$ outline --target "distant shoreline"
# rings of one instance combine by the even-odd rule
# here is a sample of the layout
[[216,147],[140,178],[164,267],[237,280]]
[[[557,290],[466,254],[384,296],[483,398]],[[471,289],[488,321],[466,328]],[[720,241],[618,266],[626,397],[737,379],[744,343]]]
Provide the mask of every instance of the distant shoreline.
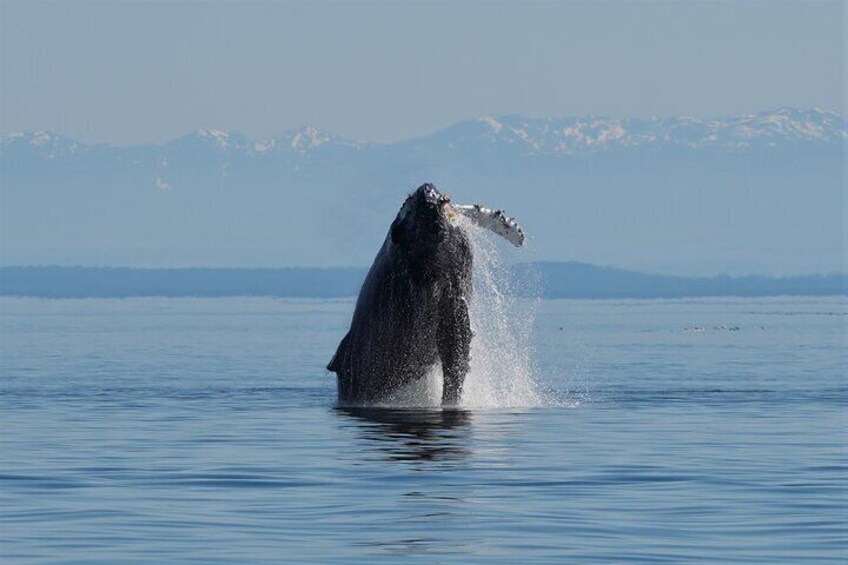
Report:
[[[349,298],[357,295],[368,269],[349,267],[310,268],[144,268],[105,267],[10,266],[0,268],[0,296],[59,298],[199,297],[261,296],[287,298]],[[780,277],[755,276],[737,277],[686,277],[650,274],[576,262],[540,262],[514,266],[515,294],[548,298],[687,298],[704,297],[831,296],[848,295],[848,274],[839,274]]]

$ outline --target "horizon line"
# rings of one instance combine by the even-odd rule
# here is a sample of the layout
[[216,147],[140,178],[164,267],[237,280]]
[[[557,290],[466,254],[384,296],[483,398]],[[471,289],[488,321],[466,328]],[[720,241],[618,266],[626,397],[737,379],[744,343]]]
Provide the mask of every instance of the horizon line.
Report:
[[[180,271],[195,270],[228,271],[277,271],[281,270],[322,271],[367,271],[372,265],[353,266],[349,265],[311,266],[258,266],[254,267],[232,266],[171,266],[165,267],[110,265],[70,265],[48,264],[18,264],[16,265],[0,265],[0,271],[8,269],[83,269],[154,271]],[[706,275],[693,275],[673,274],[635,269],[608,264],[601,264],[575,260],[538,260],[517,262],[509,266],[536,265],[578,265],[633,274],[686,279],[716,279],[720,278],[735,279],[758,278],[779,279],[822,277],[848,277],[848,270],[824,272],[811,272],[785,275],[756,273],[740,274],[718,273]]]

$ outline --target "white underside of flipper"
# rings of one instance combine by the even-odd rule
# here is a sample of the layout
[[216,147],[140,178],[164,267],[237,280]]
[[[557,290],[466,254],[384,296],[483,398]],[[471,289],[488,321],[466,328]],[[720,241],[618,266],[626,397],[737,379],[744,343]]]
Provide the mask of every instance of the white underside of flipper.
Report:
[[492,210],[476,203],[475,205],[452,205],[452,208],[457,212],[469,218],[472,222],[501,236],[517,247],[522,246],[525,238],[524,232],[514,219],[505,215],[503,211],[499,210]]

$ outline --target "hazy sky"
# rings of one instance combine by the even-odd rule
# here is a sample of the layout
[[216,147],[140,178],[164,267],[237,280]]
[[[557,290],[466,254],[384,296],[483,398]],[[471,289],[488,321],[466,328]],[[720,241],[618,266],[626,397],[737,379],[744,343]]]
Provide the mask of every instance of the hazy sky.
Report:
[[265,2],[26,2],[2,0],[0,118],[2,131],[48,129],[89,141],[115,143],[162,142],[203,126],[239,130],[253,137],[269,136],[309,123],[352,138],[386,142],[429,132],[459,120],[490,113],[516,113],[534,116],[558,116],[589,113],[622,116],[744,113],[787,105],[812,106],[844,111],[844,7],[842,2],[607,2],[509,3],[481,2],[311,3]]

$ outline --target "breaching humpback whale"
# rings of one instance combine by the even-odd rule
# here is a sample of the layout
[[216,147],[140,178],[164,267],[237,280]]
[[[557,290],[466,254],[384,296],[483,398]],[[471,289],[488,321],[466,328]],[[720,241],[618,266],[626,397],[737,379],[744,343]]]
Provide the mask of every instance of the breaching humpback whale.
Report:
[[408,196],[393,222],[360,291],[349,331],[341,341],[327,369],[337,374],[339,403],[344,405],[377,403],[398,387],[427,375],[436,363],[440,363],[444,379],[442,405],[458,404],[469,365],[472,334],[469,315],[469,303],[472,292],[472,249],[467,234],[458,226],[458,213],[468,217],[475,223],[503,236],[516,246],[523,245],[524,234],[516,222],[502,213],[477,205],[453,205],[449,195],[442,194],[429,182]]

